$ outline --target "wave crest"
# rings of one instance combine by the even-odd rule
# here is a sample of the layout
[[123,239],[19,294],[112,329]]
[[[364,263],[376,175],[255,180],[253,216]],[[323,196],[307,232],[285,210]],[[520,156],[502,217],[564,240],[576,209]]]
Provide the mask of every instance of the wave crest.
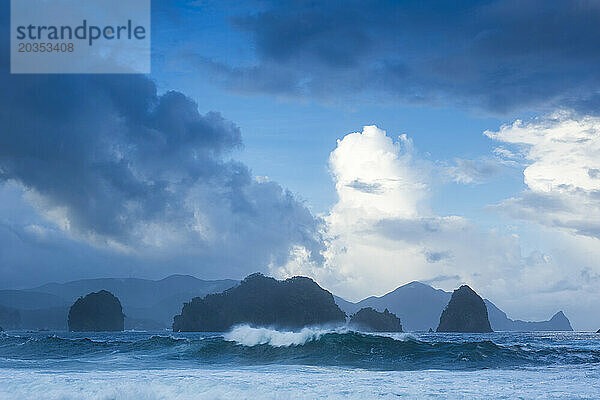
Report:
[[285,347],[303,345],[310,341],[314,341],[318,340],[324,335],[330,333],[344,333],[348,331],[342,328],[333,330],[334,329],[314,328],[306,327],[299,331],[282,331],[266,328],[255,328],[248,325],[240,325],[235,327],[229,332],[224,335],[225,340],[249,347],[266,344],[275,347]]
[[556,343],[546,340],[529,345],[513,343],[495,344],[486,336],[465,341],[452,339],[446,336],[434,336],[442,340],[425,341],[413,337],[409,334],[369,334],[343,329],[329,329],[322,327],[307,328],[294,332],[240,325],[223,335],[205,334],[139,336],[130,334],[101,335],[93,339],[70,337],[29,335],[16,336],[6,335],[0,336],[0,368],[28,365],[44,366],[71,365],[86,365],[91,362],[111,368],[115,365],[171,365],[175,366],[204,364],[225,365],[287,364],[325,366],[339,366],[386,370],[459,369],[504,368],[547,365],[600,364],[600,349],[595,343],[584,347],[563,342]]

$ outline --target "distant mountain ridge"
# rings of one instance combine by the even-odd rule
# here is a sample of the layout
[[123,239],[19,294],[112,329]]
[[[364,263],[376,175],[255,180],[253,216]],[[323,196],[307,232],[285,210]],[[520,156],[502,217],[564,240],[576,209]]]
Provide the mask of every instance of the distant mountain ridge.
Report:
[[172,275],[163,279],[155,280],[132,278],[102,278],[77,280],[64,283],[50,283],[32,289],[16,290],[0,290],[0,305],[20,313],[20,329],[55,329],[62,330],[67,328],[67,316],[69,308],[79,297],[102,290],[108,290],[120,299],[125,316],[125,329],[165,329],[170,327],[174,316],[180,312],[184,302],[194,297],[202,297],[207,294],[221,292],[237,284],[236,280],[203,280],[187,275]]
[[64,298],[51,293],[43,292],[39,292],[35,290],[0,290],[0,304],[7,307],[25,310],[32,310],[39,309],[41,305],[48,307],[59,307],[67,305],[67,303]]
[[535,322],[531,321],[513,320],[507,317],[506,313],[501,310],[490,301],[486,299],[484,299],[488,312],[488,316],[493,329],[500,331],[572,331],[573,329],[568,319],[562,311],[555,313],[550,320],[544,321],[539,321]]
[[[372,296],[364,299],[356,303],[352,303],[343,299],[337,304],[348,314],[352,314],[362,308],[369,307],[381,312],[387,309],[399,317],[405,331],[426,331],[430,329],[435,330],[439,323],[441,312],[450,300],[451,294],[442,290],[436,289],[420,282],[415,281],[404,285],[380,297]],[[336,301],[341,298],[337,297]]]
[[146,307],[157,302],[157,295],[162,299],[166,297],[175,296],[189,292],[203,292],[210,293],[224,290],[238,283],[234,280],[202,280],[189,275],[172,275],[159,280],[154,280],[135,278],[103,278],[76,280],[64,283],[50,283],[29,290],[37,292],[52,294],[69,301],[73,300],[98,288],[104,288],[114,293],[122,302],[126,303],[131,307]]
[[[422,331],[435,330],[439,323],[442,312],[450,300],[452,293],[440,289],[436,289],[426,284],[417,281],[413,281],[398,288],[380,297],[372,296],[364,299],[356,303],[350,302],[338,296],[334,296],[336,302],[341,309],[348,314],[352,314],[364,307],[371,307],[380,312],[388,309],[399,317],[405,331]],[[493,330],[498,331],[573,331],[569,321],[562,311],[557,313],[548,321],[531,322],[509,319],[507,315],[489,300],[484,299],[488,312],[489,321]]]
[[[172,275],[163,279],[153,280],[134,278],[104,278],[79,280],[63,283],[51,283],[30,289],[18,290],[0,290],[0,326],[16,328],[16,320],[20,329],[48,329],[67,330],[67,316],[70,305],[81,296],[104,289],[114,293],[121,301],[125,315],[125,329],[140,329],[153,330],[170,328],[173,322],[173,317],[180,313],[184,302],[188,302],[193,298],[221,292],[238,284],[237,280],[203,280],[187,275]],[[335,303],[350,316],[362,308],[371,307],[378,311],[382,312],[387,308],[399,317],[405,331],[425,331],[437,328],[441,312],[450,300],[451,293],[436,289],[426,284],[416,281],[404,285],[380,297],[371,296],[356,303],[350,302],[334,295]],[[540,330],[572,330],[569,320],[562,312],[556,313],[549,321],[531,322],[509,319],[505,313],[488,300],[484,299],[492,329],[500,331],[505,330],[521,331]]]

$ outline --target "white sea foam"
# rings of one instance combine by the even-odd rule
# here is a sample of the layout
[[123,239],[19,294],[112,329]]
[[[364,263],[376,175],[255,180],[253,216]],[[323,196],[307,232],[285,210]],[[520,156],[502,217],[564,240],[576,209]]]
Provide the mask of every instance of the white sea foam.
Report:
[[419,340],[411,333],[401,332],[397,332],[389,333],[381,332],[376,334],[378,335],[376,336],[388,337],[392,338],[398,341],[400,341]]
[[[224,335],[225,340],[234,342],[241,345],[248,346],[252,346],[266,344],[276,347],[284,347],[302,345],[310,341],[314,341],[318,340],[324,335],[328,333],[346,333],[350,330],[346,327],[339,327],[334,329],[330,329],[317,327],[306,327],[299,331],[282,331],[274,329],[261,327],[257,328],[246,325],[240,325],[235,327],[229,332]],[[383,333],[379,334],[360,332],[363,334],[386,337],[390,337],[399,341],[415,340],[414,336],[408,333]]]
[[341,334],[348,331],[342,328],[336,329],[331,329],[306,327],[301,330],[296,332],[292,331],[283,331],[267,328],[256,328],[245,325],[233,327],[232,331],[224,335],[225,340],[234,342],[246,346],[253,346],[263,344],[268,344],[275,347],[285,347],[289,346],[302,345],[310,341],[318,340],[324,334],[336,332]]
[[174,370],[129,370],[80,372],[20,369],[0,369],[0,400],[151,400],[266,399],[394,399],[398,398],[415,399],[429,398],[452,399],[510,399],[515,398],[540,399],[588,399],[597,398],[597,388],[600,383],[600,370],[592,367],[573,366],[566,368],[551,368],[512,370],[444,371],[375,371],[333,368],[288,366],[269,366],[241,368]]

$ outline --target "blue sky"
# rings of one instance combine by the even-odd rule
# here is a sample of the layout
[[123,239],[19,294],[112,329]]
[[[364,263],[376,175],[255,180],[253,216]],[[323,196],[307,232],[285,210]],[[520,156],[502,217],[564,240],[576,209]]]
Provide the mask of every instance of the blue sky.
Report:
[[[307,200],[311,209],[318,213],[326,212],[336,199],[327,165],[327,159],[338,139],[367,125],[377,124],[392,135],[409,134],[417,147],[431,159],[451,162],[456,158],[471,159],[489,155],[495,144],[481,133],[487,129],[497,129],[502,123],[511,121],[516,116],[528,115],[528,109],[519,113],[501,114],[487,110],[454,108],[452,103],[435,105],[405,103],[393,97],[359,93],[354,96],[335,99],[294,98],[285,94],[275,95],[239,93],[234,90],[220,87],[207,73],[177,59],[184,52],[234,65],[252,65],[256,58],[249,35],[232,26],[231,19],[240,14],[241,10],[235,7],[219,7],[212,2],[187,3],[180,1],[180,10],[174,18],[161,18],[164,13],[173,14],[172,10],[155,9],[153,31],[153,77],[161,90],[181,90],[195,100],[202,111],[218,110],[241,127],[244,138],[244,151],[236,156],[250,165],[255,174],[268,176],[290,188]],[[519,188],[523,177],[516,175],[514,180],[499,179],[485,191],[472,192],[467,188],[450,184],[445,190],[453,191],[451,198],[444,196],[436,206],[441,212],[468,213]],[[301,170],[288,166],[302,165]],[[252,14],[257,9],[245,9]]]
[[46,282],[105,276],[163,277],[172,273],[188,273],[203,278],[241,278],[256,270],[282,278],[295,274],[310,275],[325,287],[352,300],[382,294],[415,279],[449,290],[465,282],[518,319],[543,319],[562,308],[578,328],[593,329],[600,321],[594,313],[599,296],[600,185],[599,54],[594,33],[599,33],[600,8],[592,1],[479,1],[457,2],[423,1],[258,1],[243,3],[204,0],[152,3],[152,73],[148,75],[9,75],[6,36],[2,44],[0,116],[4,128],[0,136],[0,268],[6,287],[27,287]]

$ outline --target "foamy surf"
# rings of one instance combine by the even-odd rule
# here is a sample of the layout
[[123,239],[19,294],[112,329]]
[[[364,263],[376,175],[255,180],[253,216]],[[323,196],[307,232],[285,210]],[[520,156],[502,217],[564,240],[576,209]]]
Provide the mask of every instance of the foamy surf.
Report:
[[344,328],[335,329],[315,328],[306,327],[299,331],[283,331],[267,328],[256,328],[246,325],[240,325],[235,327],[229,332],[224,335],[225,340],[246,346],[252,346],[268,344],[274,347],[285,347],[303,345],[310,341],[315,341],[320,339],[324,334],[331,333],[346,333],[348,330]]
[[[345,334],[343,333],[353,332],[346,327],[339,327],[334,329],[330,329],[318,327],[306,327],[299,331],[286,331],[263,327],[252,327],[246,324],[237,326],[223,336],[226,341],[234,342],[239,345],[250,346],[262,345],[266,344],[275,347],[286,347],[303,345],[311,341],[316,341],[326,334]],[[416,340],[414,336],[408,333],[384,333],[358,332],[364,335],[388,337],[398,341]]]
[[[185,368],[207,365],[247,366],[252,365],[298,365],[346,367],[379,370],[428,370],[437,369],[454,370],[493,369],[558,365],[588,365],[596,368],[600,363],[600,349],[595,334],[589,337],[583,334],[555,335],[548,338],[529,334],[457,336],[445,335],[418,335],[414,338],[409,334],[369,334],[341,329],[313,327],[294,332],[241,325],[224,334],[206,333],[176,334],[165,336],[137,333],[100,333],[86,337],[71,333],[44,334],[40,333],[23,333],[0,336],[0,368],[22,368],[24,363],[42,368],[86,369],[94,364],[98,369],[114,368],[153,368],[158,365]],[[523,348],[522,342],[537,343],[534,348]],[[588,343],[584,348],[580,343]]]
[[42,371],[26,369],[0,369],[0,399],[31,400],[204,400],[235,399],[239,400],[328,399],[332,400],[377,399],[480,399],[484,400],[497,398],[556,399],[597,399],[597,387],[600,380],[599,372],[580,367],[507,370],[447,371],[371,371],[363,369],[343,370],[337,368],[285,366],[271,365],[267,367],[226,368],[222,369],[196,367],[192,369],[164,369],[78,372],[68,371]]

